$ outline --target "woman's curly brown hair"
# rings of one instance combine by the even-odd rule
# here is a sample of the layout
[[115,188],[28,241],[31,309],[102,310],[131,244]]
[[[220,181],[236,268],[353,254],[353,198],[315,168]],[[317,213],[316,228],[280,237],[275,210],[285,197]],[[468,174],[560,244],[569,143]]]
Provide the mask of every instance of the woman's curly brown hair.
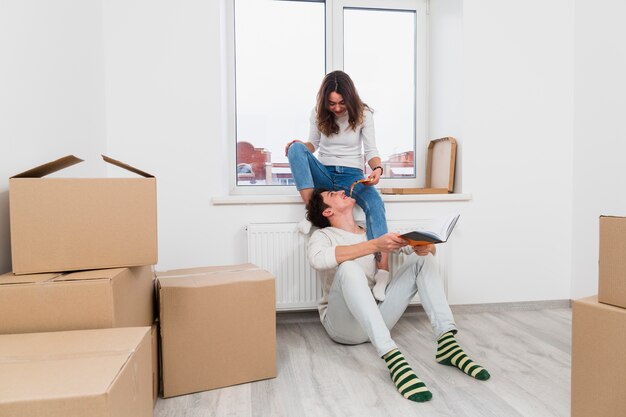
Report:
[[371,110],[366,104],[362,102],[352,80],[345,72],[337,70],[327,74],[323,80],[317,95],[317,103],[316,107],[317,119],[317,126],[320,132],[329,137],[333,134],[339,134],[339,127],[335,120],[335,114],[329,110],[328,102],[330,93],[335,92],[342,96],[348,112],[349,118],[349,124],[352,129],[356,131],[357,126],[363,123],[365,109]]

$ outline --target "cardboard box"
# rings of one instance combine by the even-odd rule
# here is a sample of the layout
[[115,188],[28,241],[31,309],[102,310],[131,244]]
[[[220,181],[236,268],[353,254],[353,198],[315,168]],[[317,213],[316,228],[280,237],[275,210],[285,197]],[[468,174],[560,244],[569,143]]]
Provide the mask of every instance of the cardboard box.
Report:
[[0,276],[0,334],[41,332],[117,327],[148,326],[154,324],[154,274],[151,266],[137,267],[50,274],[16,275],[9,273]]
[[598,298],[600,302],[626,308],[626,217],[601,216],[599,220],[600,226],[599,253],[599,273]]
[[142,176],[142,178],[44,178],[45,176],[82,161],[74,156],[68,156],[11,177],[9,181],[11,243],[13,272],[18,274],[82,270],[157,264],[156,179],[151,175],[125,164],[103,156],[106,161]]
[[153,387],[153,402],[155,406],[159,395],[159,357],[158,334],[158,323],[155,323],[151,328],[151,335],[152,357],[152,365]]
[[573,301],[572,364],[571,417],[610,417],[623,416],[626,409],[626,363],[623,359],[626,355],[626,310],[598,302],[597,296]]
[[147,417],[153,415],[150,333],[150,327],[143,327],[9,335],[0,335],[0,416],[53,417]]
[[270,273],[251,264],[178,270],[157,273],[157,281],[160,317],[162,376],[163,394],[164,398],[275,377],[276,367],[275,279]]

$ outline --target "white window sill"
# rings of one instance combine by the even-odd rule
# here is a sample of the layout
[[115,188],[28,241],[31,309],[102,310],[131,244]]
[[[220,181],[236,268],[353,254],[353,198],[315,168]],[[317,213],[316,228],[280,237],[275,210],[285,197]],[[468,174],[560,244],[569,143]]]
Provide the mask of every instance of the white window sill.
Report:
[[[303,204],[299,195],[231,195],[229,196],[212,197],[212,205],[236,205],[259,204]],[[470,201],[472,198],[471,194],[463,193],[462,194],[454,193],[452,194],[428,194],[394,195],[382,194],[381,196],[384,202],[425,202],[464,201]]]

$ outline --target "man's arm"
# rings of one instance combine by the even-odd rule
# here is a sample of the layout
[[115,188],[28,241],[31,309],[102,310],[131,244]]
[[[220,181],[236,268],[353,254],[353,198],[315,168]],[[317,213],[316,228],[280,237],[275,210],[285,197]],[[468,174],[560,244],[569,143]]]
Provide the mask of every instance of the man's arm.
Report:
[[314,269],[319,270],[324,270],[334,268],[344,261],[351,260],[378,252],[390,252],[407,245],[407,241],[402,238],[397,233],[388,233],[378,238],[352,245],[346,245],[338,246],[334,245],[330,238],[323,233],[321,229],[313,233],[309,241],[308,248],[308,254],[309,262]]
[[379,252],[391,252],[407,245],[407,241],[400,237],[400,235],[396,233],[389,233],[371,240],[353,245],[337,246],[335,248],[335,256],[337,264],[340,264],[345,261],[354,259]]

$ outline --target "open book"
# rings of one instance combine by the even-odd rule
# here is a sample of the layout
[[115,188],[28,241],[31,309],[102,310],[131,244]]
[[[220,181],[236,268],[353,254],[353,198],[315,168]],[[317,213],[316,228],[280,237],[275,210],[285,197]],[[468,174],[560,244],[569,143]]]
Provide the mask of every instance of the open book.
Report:
[[447,217],[443,217],[431,220],[423,227],[416,230],[400,235],[409,241],[411,246],[433,244],[446,242],[457,222],[460,215],[456,214]]

